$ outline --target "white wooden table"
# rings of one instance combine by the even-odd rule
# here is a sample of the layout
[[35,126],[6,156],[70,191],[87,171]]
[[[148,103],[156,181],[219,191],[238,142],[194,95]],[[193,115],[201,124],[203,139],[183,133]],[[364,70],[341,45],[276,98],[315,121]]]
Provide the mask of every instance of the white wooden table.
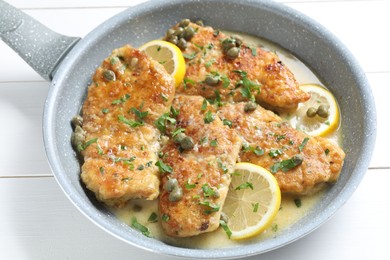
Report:
[[[44,152],[41,129],[42,111],[49,85],[32,70],[9,48],[0,41],[0,115],[2,127],[0,127],[0,259],[133,259],[171,259],[127,245],[106,233],[86,219],[67,199],[57,184],[49,168]],[[390,175],[389,138],[385,134],[390,132],[389,114],[390,80],[390,38],[389,34],[390,16],[390,1],[314,0],[278,0],[304,13],[318,21],[333,32],[354,54],[366,73],[373,90],[378,110],[378,132],[376,148],[369,168],[363,181],[349,201],[326,223],[318,229],[302,239],[278,250],[251,259],[321,260],[370,259],[390,259],[389,241],[390,225],[390,195],[389,191]],[[144,1],[120,0],[9,0],[8,2],[21,9],[56,31],[66,35],[83,36],[105,20],[128,7]]]

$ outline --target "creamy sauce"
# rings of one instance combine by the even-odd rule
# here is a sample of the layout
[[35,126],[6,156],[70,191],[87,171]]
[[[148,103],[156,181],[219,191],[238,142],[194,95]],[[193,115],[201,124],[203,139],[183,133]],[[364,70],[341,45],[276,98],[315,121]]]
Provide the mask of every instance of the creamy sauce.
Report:
[[[282,200],[280,209],[271,226],[261,234],[254,238],[241,241],[236,241],[228,239],[226,233],[220,228],[213,232],[205,233],[195,237],[187,238],[173,238],[167,236],[163,233],[160,222],[151,223],[147,221],[152,213],[158,213],[158,201],[132,200],[123,209],[110,209],[118,218],[127,224],[131,226],[131,218],[136,217],[138,222],[150,229],[151,236],[166,243],[180,247],[193,248],[216,248],[238,246],[248,243],[275,238],[308,213],[327,191],[325,190],[312,195],[302,196],[282,195]],[[293,72],[297,80],[301,84],[316,84],[324,86],[316,75],[302,62],[287,51],[276,45],[268,41],[255,37],[234,32],[225,32],[227,35],[232,34],[239,35],[244,38],[246,43],[250,46],[259,46],[266,50],[276,53],[284,64]],[[340,129],[329,137],[327,137],[340,144]],[[294,201],[298,199],[300,202],[300,206]],[[287,114],[281,114],[282,118]]]

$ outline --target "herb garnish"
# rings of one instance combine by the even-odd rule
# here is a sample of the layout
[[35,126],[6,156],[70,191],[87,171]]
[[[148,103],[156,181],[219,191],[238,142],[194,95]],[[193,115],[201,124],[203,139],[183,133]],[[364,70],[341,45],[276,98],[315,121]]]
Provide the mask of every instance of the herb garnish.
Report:
[[307,137],[305,137],[301,144],[300,144],[298,148],[301,153],[302,151],[309,140],[309,138]]
[[232,233],[232,232],[225,221],[223,220],[221,220],[219,221],[220,225],[223,229],[227,235],[230,240]]
[[131,226],[142,233],[144,235],[148,237],[151,237],[150,230],[145,226],[141,224],[137,221],[136,217],[133,217],[131,221]]
[[97,142],[98,138],[94,138],[88,141],[83,144],[79,144],[77,147],[77,149],[79,152],[84,150],[89,146],[92,144]]
[[170,124],[175,124],[177,119],[170,117],[170,113],[165,113],[154,122],[155,126],[163,133],[165,133],[166,129],[166,126],[167,122],[172,123]]
[[235,190],[241,190],[250,188],[251,190],[255,189],[253,188],[253,184],[249,182],[244,182],[246,183],[243,183],[236,187]]
[[152,212],[148,219],[148,222],[151,223],[156,223],[158,220],[158,215],[154,212]]
[[172,173],[173,170],[171,166],[165,164],[162,160],[158,160],[155,164],[159,169],[161,173]]
[[215,190],[210,187],[209,184],[208,185],[207,183],[203,185],[202,188],[204,197],[207,197],[216,196],[217,192],[216,194]]
[[144,123],[142,122],[137,121],[129,119],[128,119],[122,115],[119,115],[118,117],[119,121],[120,121],[128,125],[133,128],[144,125]]
[[303,157],[299,155],[296,155],[291,158],[286,160],[284,160],[273,165],[272,165],[270,169],[272,173],[275,173],[280,170],[284,172],[286,172],[303,163]]
[[208,124],[214,121],[215,120],[215,116],[211,111],[207,111],[204,118],[204,122],[207,124]]
[[294,202],[297,208],[300,208],[302,205],[301,199],[300,198],[296,198],[295,197]]
[[230,129],[232,126],[232,122],[231,121],[227,119],[223,119],[222,122],[223,120],[223,125],[227,125]]
[[113,101],[112,102],[111,104],[115,105],[123,103],[127,101],[130,97],[130,96],[129,94],[125,94],[125,95],[118,99]]
[[213,213],[214,212],[218,212],[220,208],[220,206],[216,204],[212,204],[211,202],[207,201],[202,201],[204,202],[199,202],[199,204],[207,207],[207,209],[203,212],[207,215],[209,215]]

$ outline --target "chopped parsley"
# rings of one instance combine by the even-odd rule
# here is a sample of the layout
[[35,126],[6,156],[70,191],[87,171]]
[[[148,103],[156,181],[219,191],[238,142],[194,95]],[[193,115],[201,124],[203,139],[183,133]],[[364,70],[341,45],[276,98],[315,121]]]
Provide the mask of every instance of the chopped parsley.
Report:
[[127,101],[130,97],[130,96],[129,94],[125,94],[125,95],[118,99],[113,101],[112,102],[111,104],[115,105],[123,103]]
[[218,145],[218,141],[216,138],[215,140],[211,140],[210,142],[210,146],[215,147],[219,146]]
[[232,232],[225,221],[223,220],[221,220],[219,221],[220,225],[227,235],[229,239],[231,238]]
[[154,223],[158,222],[158,215],[154,212],[152,212],[148,219],[149,224],[150,223]]
[[169,215],[165,214],[163,214],[161,218],[162,220],[163,221],[165,222],[169,221],[170,218]]
[[156,120],[154,124],[161,132],[165,133],[166,129],[166,125],[168,122],[172,124],[174,124],[176,123],[176,119],[171,117],[169,113],[164,113],[163,115]]
[[94,138],[88,141],[83,144],[79,144],[77,147],[78,151],[82,151],[86,149],[86,148],[92,144],[97,142],[98,138]]
[[129,110],[134,113],[136,117],[138,122],[143,122],[143,121],[147,116],[150,113],[147,111],[143,111],[143,112],[134,107],[133,107]]
[[216,204],[214,204],[208,201],[201,201],[203,202],[199,202],[199,204],[205,206],[207,209],[203,212],[207,215],[209,215],[215,212],[218,212],[220,208],[220,206]]
[[272,165],[270,169],[272,173],[275,173],[280,170],[284,172],[286,172],[301,164],[302,164],[303,160],[302,156],[298,155],[296,155],[292,157],[292,158],[275,163],[277,164]]
[[215,120],[215,116],[211,111],[207,111],[204,118],[204,122],[207,124],[208,124],[214,121]]
[[167,165],[161,160],[159,160],[154,164],[160,169],[158,170],[162,173],[172,173],[173,171],[172,167],[168,165]]
[[283,150],[281,149],[272,149],[271,151],[270,149],[269,156],[273,158],[274,158],[282,154],[283,154]]
[[131,221],[131,226],[135,229],[139,231],[144,235],[148,237],[151,237],[150,230],[145,226],[141,224],[137,221],[136,217],[133,217]]
[[302,206],[302,202],[300,198],[296,198],[295,197],[294,202],[297,208],[300,208]]
[[246,183],[243,183],[236,187],[235,190],[241,190],[250,188],[252,190],[254,189],[253,184],[249,182],[244,182]]
[[119,121],[120,121],[133,128],[144,125],[144,123],[142,122],[137,121],[129,119],[128,119],[122,115],[119,115],[118,117]]
[[300,144],[298,148],[301,153],[302,151],[309,140],[309,138],[307,137],[305,137],[301,144]]
[[257,212],[259,207],[259,203],[258,202],[256,203],[252,203],[253,211],[255,214]]
[[192,54],[183,53],[183,57],[189,60],[191,60],[195,58],[197,54],[197,52],[193,52]]
[[191,183],[191,182],[190,178],[185,184],[185,188],[188,190],[190,190],[196,187],[196,184],[195,183]]
[[206,185],[205,183],[202,187],[204,197],[209,197],[216,196],[217,192],[209,186],[210,185],[206,183]]
[[232,122],[231,121],[227,119],[223,119],[222,122],[223,120],[223,125],[227,125],[230,129],[232,126]]

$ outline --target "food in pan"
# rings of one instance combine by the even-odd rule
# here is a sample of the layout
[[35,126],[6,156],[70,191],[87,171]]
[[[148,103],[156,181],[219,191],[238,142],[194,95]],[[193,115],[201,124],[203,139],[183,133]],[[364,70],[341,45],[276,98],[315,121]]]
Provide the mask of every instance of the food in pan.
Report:
[[88,94],[82,109],[82,124],[76,126],[73,144],[83,157],[83,163],[81,169],[81,178],[87,188],[93,191],[98,199],[109,205],[120,206],[130,199],[140,198],[149,199],[156,199],[159,194],[159,169],[155,164],[158,159],[160,131],[154,126],[154,121],[170,109],[175,90],[174,81],[161,65],[142,52],[129,46],[125,46],[113,51],[111,55],[105,59],[94,75],[92,84],[88,87]]
[[[262,48],[251,37],[234,36],[185,19],[167,31],[164,41],[153,41],[141,47],[142,51],[126,46],[115,50],[96,71],[80,116],[73,120],[75,129],[72,139],[73,145],[82,156],[81,177],[87,188],[94,192],[97,199],[108,205],[118,216],[143,233],[177,245],[196,247],[205,246],[211,237],[218,237],[221,232],[226,233],[228,238],[237,239],[251,237],[261,232],[276,234],[279,228],[287,227],[313,205],[327,184],[336,182],[342,169],[345,154],[337,143],[337,130],[340,115],[334,97],[322,87],[312,84],[309,93],[300,88],[298,80],[288,65],[290,57]],[[271,204],[263,207],[254,199],[249,210],[231,205],[255,195],[258,188],[251,179],[265,183],[263,197]],[[302,63],[293,58],[293,69],[304,68],[302,74],[306,74],[305,83],[321,83]],[[237,218],[232,219],[230,230],[228,217],[223,208],[230,214],[243,214],[255,223],[233,226]],[[264,217],[249,217],[249,213],[258,216],[260,208],[265,212]],[[282,193],[282,203],[279,211],[280,195],[279,189]],[[301,214],[296,214],[295,209],[301,210]]]

